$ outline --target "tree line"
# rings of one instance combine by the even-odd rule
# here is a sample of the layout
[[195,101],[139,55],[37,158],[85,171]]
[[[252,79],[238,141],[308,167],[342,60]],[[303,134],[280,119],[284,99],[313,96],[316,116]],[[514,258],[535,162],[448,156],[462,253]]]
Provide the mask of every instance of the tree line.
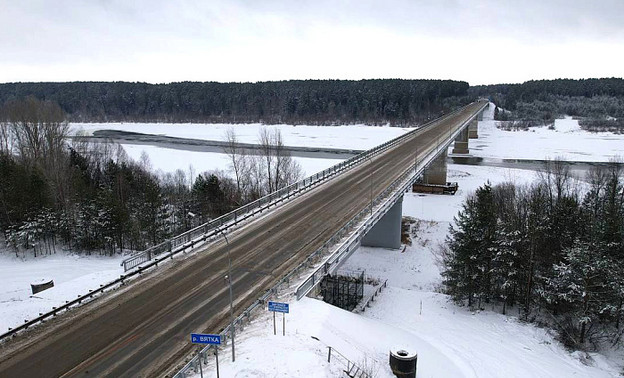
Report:
[[442,257],[445,267],[443,274],[446,290],[456,302],[478,309],[488,304],[500,306],[504,314],[511,307],[521,310],[524,318],[530,321],[542,321],[556,327],[565,343],[577,347],[585,347],[606,342],[615,344],[620,341],[623,333],[622,320],[624,292],[624,183],[621,163],[598,167],[589,172],[585,190],[575,184],[567,165],[560,161],[549,162],[537,182],[527,186],[520,186],[510,183],[491,186],[488,182],[467,198],[450,231]]
[[472,101],[467,95],[468,83],[448,80],[413,80],[386,79],[382,80],[301,80],[249,83],[186,82],[158,84],[123,82],[11,83],[0,84],[0,104],[32,96],[40,100],[56,102],[72,122],[184,122],[239,123],[258,122],[268,124],[286,123],[293,124],[351,124],[355,123],[378,124],[412,124],[419,123]]
[[473,96],[487,96],[501,108],[506,111],[495,114],[495,118],[499,120],[516,120],[531,121],[535,124],[552,123],[555,118],[560,118],[565,115],[607,121],[606,129],[620,126],[612,122],[614,118],[624,118],[624,80],[620,78],[603,78],[601,79],[585,79],[575,80],[571,79],[541,80],[530,81],[520,84],[502,84],[482,86],[474,86],[469,89],[469,94]]
[[[110,142],[93,142],[85,138],[74,138],[68,143],[70,130],[63,111],[58,104],[30,97],[24,100],[8,102],[0,110],[0,224],[6,242],[17,254],[30,252],[35,255],[54,253],[58,247],[79,251],[112,254],[127,250],[140,250],[228,212],[237,207],[300,179],[302,175],[301,168],[283,149],[283,142],[279,130],[262,129],[259,142],[263,147],[261,155],[253,156],[242,150],[228,151],[235,179],[229,172],[217,170],[196,175],[192,170],[157,174],[152,170],[146,154],[138,161],[131,160],[120,145]],[[232,141],[236,141],[236,134],[232,130],[228,134]]]

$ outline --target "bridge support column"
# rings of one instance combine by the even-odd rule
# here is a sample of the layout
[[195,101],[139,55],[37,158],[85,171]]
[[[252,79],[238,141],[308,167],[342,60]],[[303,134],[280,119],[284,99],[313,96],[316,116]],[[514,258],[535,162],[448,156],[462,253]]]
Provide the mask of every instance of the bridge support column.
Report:
[[468,129],[469,139],[477,139],[478,137],[478,119],[474,119],[469,125]]
[[469,153],[468,144],[469,136],[469,132],[468,127],[465,127],[459,134],[456,138],[454,143],[454,147],[452,151],[455,155],[455,153],[461,154],[465,154]]
[[361,242],[363,246],[377,247],[399,249],[401,245],[401,234],[402,212],[402,206],[403,198],[402,196],[378,222],[363,238]]
[[426,184],[441,185],[446,185],[447,179],[447,165],[446,161],[447,157],[447,150],[444,150],[436,159],[432,161],[430,165],[425,170],[422,178],[422,182]]

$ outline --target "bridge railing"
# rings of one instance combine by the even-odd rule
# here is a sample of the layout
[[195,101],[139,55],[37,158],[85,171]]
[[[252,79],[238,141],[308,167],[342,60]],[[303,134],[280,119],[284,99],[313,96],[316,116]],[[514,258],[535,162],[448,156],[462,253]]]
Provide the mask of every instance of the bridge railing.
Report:
[[443,119],[463,110],[467,105],[450,113],[444,117],[429,122],[414,130],[404,134],[370,149],[295,183],[271,193],[257,200],[242,206],[226,214],[149,248],[123,260],[121,264],[125,272],[141,265],[164,253],[169,254],[175,254],[180,251],[180,247],[195,242],[200,239],[204,240],[209,237],[215,236],[220,232],[238,224],[243,221],[269,208],[294,197],[314,187],[323,182],[336,176],[370,158],[383,152],[399,144],[416,133],[439,122]]
[[[296,290],[297,300],[306,295],[328,274],[335,272],[338,268],[357,248],[361,239],[390,209],[402,196],[423,172],[433,161],[438,156],[446,149],[463,128],[473,119],[470,117],[448,135],[448,139],[441,140],[433,147],[428,150],[424,158],[415,162],[413,167],[409,167],[380,194],[374,200],[372,205],[375,207],[383,202],[383,206],[376,209],[374,215],[368,216],[372,211],[368,208],[364,208],[339,230],[317,251],[313,255],[320,253],[320,250],[328,250],[347,234],[351,235],[346,241],[339,245],[329,258],[310,275]],[[354,233],[354,225],[360,225]],[[477,112],[484,109],[485,105]]]
[[[330,257],[298,286],[295,293],[298,300],[307,294],[325,275],[338,269],[339,265],[356,249],[360,240],[394,204],[402,194],[416,179],[435,157],[441,153],[457,135],[473,118],[469,118],[450,135],[448,140],[440,141],[428,151],[426,157],[415,163],[414,168],[409,168],[387,188],[373,199],[374,216],[370,217],[371,208],[364,208],[335,233],[320,247],[312,253],[301,263],[287,274],[235,318],[233,324],[228,324],[220,333],[223,342],[227,343],[232,325],[240,331],[245,324],[249,322],[254,311],[265,306],[269,299],[276,296],[281,288],[289,283],[302,272],[310,269],[324,255],[328,253],[333,246],[343,241],[337,249]],[[189,377],[198,372],[200,360],[195,354],[172,378],[184,378]],[[199,352],[201,360],[205,364],[210,353],[214,353],[213,346],[207,346]],[[409,134],[423,129],[419,128]],[[344,241],[348,234],[352,235]],[[357,232],[353,231],[357,227]],[[361,224],[364,219],[365,223]],[[465,108],[461,108],[457,112]]]

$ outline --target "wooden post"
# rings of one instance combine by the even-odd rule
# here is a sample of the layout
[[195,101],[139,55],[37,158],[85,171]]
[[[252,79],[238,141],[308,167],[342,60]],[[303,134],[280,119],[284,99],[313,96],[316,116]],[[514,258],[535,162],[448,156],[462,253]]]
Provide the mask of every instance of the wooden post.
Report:
[[285,313],[283,313],[283,336],[285,336]]
[[274,331],[274,335],[276,335],[276,318],[275,311],[273,311],[273,319]]
[[328,363],[332,362],[331,361],[331,353],[332,347],[330,346],[327,348],[329,349],[328,354]]

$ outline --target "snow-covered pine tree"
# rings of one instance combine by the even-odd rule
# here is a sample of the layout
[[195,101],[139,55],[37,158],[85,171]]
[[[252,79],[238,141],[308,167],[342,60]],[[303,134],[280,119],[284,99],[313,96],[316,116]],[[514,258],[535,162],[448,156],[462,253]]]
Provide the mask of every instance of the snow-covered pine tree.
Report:
[[573,329],[565,330],[564,335],[568,335],[568,340],[581,346],[585,343],[598,321],[605,316],[609,315],[613,310],[612,300],[614,295],[611,269],[615,266],[613,261],[605,251],[592,244],[580,241],[572,247],[565,250],[563,260],[553,266],[554,275],[546,280],[546,284],[540,294],[548,303],[554,305],[563,318],[569,317],[571,322],[566,323]]
[[483,300],[487,302],[491,299],[492,289],[492,259],[496,249],[496,214],[491,186],[489,182],[476,190],[475,194],[468,197],[461,210],[455,219],[456,228],[451,225],[450,236],[447,241],[450,251],[445,265],[447,269],[443,273],[448,291],[455,301],[460,302],[467,300],[470,307],[474,305],[475,298],[479,308]]

